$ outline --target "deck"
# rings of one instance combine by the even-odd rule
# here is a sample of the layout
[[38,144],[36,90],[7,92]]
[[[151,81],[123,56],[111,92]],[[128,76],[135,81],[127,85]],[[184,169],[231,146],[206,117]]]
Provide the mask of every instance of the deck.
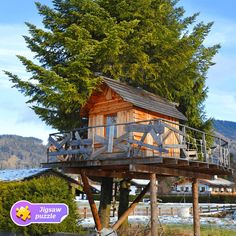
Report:
[[102,177],[133,178],[150,179],[150,173],[155,173],[161,176],[183,176],[195,178],[210,178],[214,175],[232,175],[232,170],[230,167],[230,155],[228,143],[226,140],[211,134],[207,134],[199,130],[164,119],[151,120],[129,123],[118,124],[109,126],[103,126],[85,127],[68,132],[51,134],[49,137],[49,143],[47,163],[43,163],[43,167],[51,167],[62,168],[66,171],[79,174],[83,168],[88,176]]

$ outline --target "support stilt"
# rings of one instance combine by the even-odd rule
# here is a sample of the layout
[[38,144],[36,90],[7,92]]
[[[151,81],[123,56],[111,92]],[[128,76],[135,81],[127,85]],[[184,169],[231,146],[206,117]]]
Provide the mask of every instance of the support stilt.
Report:
[[97,208],[93,199],[92,193],[90,187],[87,176],[86,175],[84,170],[81,171],[81,176],[84,187],[84,190],[87,196],[90,206],[91,210],[94,220],[97,231],[100,232],[102,229],[102,227],[98,213],[98,212]]
[[155,172],[154,174],[153,172],[151,175],[150,173],[150,196],[151,214],[151,236],[157,236],[158,234],[158,217],[157,200],[157,185],[156,181],[157,181]]
[[200,230],[200,218],[199,213],[198,196],[198,181],[195,177],[193,180],[192,186],[193,200],[193,222],[194,232],[194,236],[199,236],[201,235]]
[[[129,206],[129,199],[130,185],[130,181],[129,179],[125,179],[120,182],[120,192],[119,201],[118,214],[118,218],[120,218],[127,210]],[[120,236],[125,236],[127,235],[128,225],[128,217],[126,217],[122,223],[122,224],[119,231]]]
[[150,183],[149,183],[136,198],[126,211],[125,211],[116,223],[112,226],[113,230],[117,230],[124,221],[128,216],[134,209],[140,201],[144,196],[149,189],[150,185]]
[[101,195],[99,207],[99,214],[101,223],[103,228],[108,228],[109,226],[110,219],[110,215],[112,196],[113,178],[105,177],[102,178],[101,189]]

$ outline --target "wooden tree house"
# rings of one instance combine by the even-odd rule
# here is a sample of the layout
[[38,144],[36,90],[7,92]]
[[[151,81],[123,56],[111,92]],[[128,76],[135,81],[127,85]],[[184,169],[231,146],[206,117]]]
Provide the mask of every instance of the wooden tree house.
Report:
[[[81,116],[89,118],[89,126],[62,133],[56,133],[49,136],[50,147],[48,151],[48,161],[42,166],[62,168],[67,171],[81,174],[91,207],[97,229],[101,231],[101,226],[95,205],[89,188],[87,176],[96,177],[136,178],[145,179],[150,179],[150,183],[113,227],[113,229],[117,229],[123,220],[143,196],[150,186],[151,200],[152,235],[156,235],[157,230],[156,225],[156,176],[185,176],[193,179],[193,199],[194,227],[195,235],[200,235],[200,230],[198,208],[198,178],[208,179],[215,175],[232,175],[228,145],[227,141],[213,135],[194,129],[183,124],[186,120],[185,116],[178,110],[174,104],[158,96],[139,88],[135,88],[123,83],[107,78],[103,78],[103,82],[96,91],[92,94],[87,103],[81,110]],[[212,143],[208,143],[207,135],[211,136]]]

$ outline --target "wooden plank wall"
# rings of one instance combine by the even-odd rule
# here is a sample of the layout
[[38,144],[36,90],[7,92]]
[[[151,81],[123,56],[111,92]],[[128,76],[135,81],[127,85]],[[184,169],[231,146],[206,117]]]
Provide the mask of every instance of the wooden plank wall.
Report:
[[[101,126],[105,125],[106,121],[106,116],[111,115],[117,115],[117,124],[122,123],[135,122],[160,118],[163,118],[172,121],[177,122],[179,121],[174,118],[152,112],[148,112],[147,110],[135,107],[131,103],[124,101],[121,97],[108,87],[104,87],[103,91],[91,97],[91,98],[86,106],[89,107],[89,126]],[[104,137],[105,135],[105,127],[99,127],[88,130],[88,137],[93,139],[95,134]],[[164,144],[178,144],[178,141],[173,132],[166,140]],[[145,156],[156,155],[160,155],[160,153],[143,147],[143,152]],[[179,156],[180,150],[171,148],[168,154],[163,154],[161,155],[175,156],[175,157]],[[117,137],[118,137],[124,134],[124,126],[117,126]],[[150,134],[148,134],[145,140],[145,143],[153,145],[154,141]],[[143,134],[135,132],[133,137],[137,140],[140,140]],[[178,129],[179,127],[178,125],[170,124],[174,127]],[[147,122],[144,123],[147,124]],[[167,129],[164,130],[167,131]]]
[[[135,108],[134,111],[134,121],[136,122],[144,120],[148,120],[162,118],[168,120],[173,121],[178,123],[178,120],[174,118],[170,117],[164,115],[151,112],[147,112],[146,110],[138,108]],[[174,133],[171,133],[169,137],[165,140],[165,144],[178,144],[178,141]],[[162,154],[164,157],[165,155],[179,157],[180,153],[180,150],[175,148],[170,148],[168,154]],[[152,150],[146,150],[145,152],[145,156],[156,155],[160,155],[160,153],[156,151]],[[154,141],[150,134],[148,134],[145,140],[145,143],[153,145],[154,143]],[[142,133],[135,133],[134,137],[136,138],[134,139],[140,140],[142,135]],[[179,126],[174,124],[168,124],[177,129],[179,129]],[[165,128],[165,132],[169,131],[167,130],[169,129]],[[144,123],[147,124],[147,122]]]
[[[111,115],[116,115],[117,117],[117,123],[123,123],[132,122],[133,120],[133,114],[132,110],[133,106],[132,104],[123,100],[122,98],[109,88],[105,88],[103,93],[100,94],[99,98],[96,98],[96,101],[90,101],[90,103],[93,103],[89,111],[89,126],[94,126],[105,125],[106,121],[106,116]],[[103,137],[105,136],[105,129],[106,128],[102,127],[100,128],[90,129],[89,134],[88,132],[88,137],[91,138],[96,134]],[[124,132],[124,126],[118,126],[117,129],[117,137],[121,136]]]

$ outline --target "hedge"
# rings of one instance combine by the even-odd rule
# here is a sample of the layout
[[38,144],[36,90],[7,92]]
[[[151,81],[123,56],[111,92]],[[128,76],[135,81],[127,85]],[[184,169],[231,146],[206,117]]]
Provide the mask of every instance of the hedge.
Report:
[[[36,178],[27,181],[21,182],[15,182],[5,183],[1,182],[0,187],[0,231],[5,232],[17,232],[21,233],[26,236],[30,236],[33,235],[37,236],[55,232],[61,232],[82,233],[82,229],[78,225],[78,217],[76,211],[76,204],[70,191],[68,183],[64,180],[58,177],[52,176]],[[19,200],[26,200],[33,203],[64,203],[68,205],[69,209],[69,215],[59,224],[32,224],[26,227],[22,227],[15,225],[12,221],[10,217],[10,210],[12,205]]]

